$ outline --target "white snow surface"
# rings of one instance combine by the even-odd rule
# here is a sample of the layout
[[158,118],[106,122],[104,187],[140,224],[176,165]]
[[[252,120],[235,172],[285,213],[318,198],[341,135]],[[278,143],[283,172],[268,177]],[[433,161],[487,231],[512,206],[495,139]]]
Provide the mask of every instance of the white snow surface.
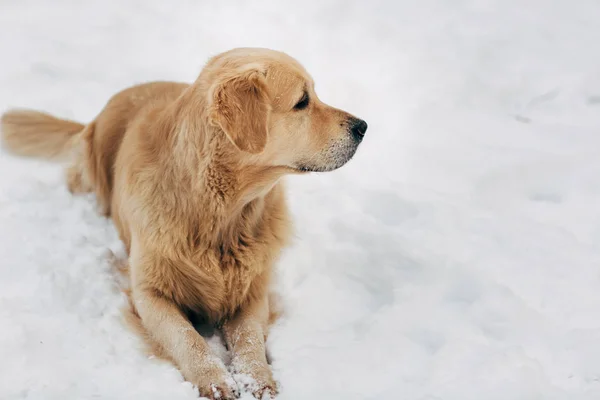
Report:
[[[336,172],[289,178],[290,205],[296,222],[295,241],[280,260],[277,287],[283,296],[287,314],[273,329],[268,345],[281,389],[279,399],[526,400],[591,400],[600,398],[600,5],[596,0],[511,0],[233,1],[7,0],[0,2],[0,110],[20,105],[83,121],[91,120],[115,91],[148,80],[193,81],[209,56],[241,45],[280,49],[299,59],[313,76],[321,100],[365,118],[370,127],[354,160]],[[2,153],[0,157],[0,399],[195,399],[199,394],[172,365],[147,358],[139,348],[139,340],[123,325],[119,308],[126,302],[117,287],[107,254],[123,252],[112,223],[96,214],[93,196],[73,197],[67,192],[61,166]]]

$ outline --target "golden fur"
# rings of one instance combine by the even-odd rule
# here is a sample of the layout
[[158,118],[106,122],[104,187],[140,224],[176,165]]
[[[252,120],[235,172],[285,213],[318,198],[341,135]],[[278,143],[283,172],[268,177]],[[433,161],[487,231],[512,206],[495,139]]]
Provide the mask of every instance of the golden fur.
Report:
[[[265,392],[275,395],[276,386],[267,363],[264,346],[270,314],[268,295],[273,265],[291,233],[281,176],[308,171],[327,171],[340,167],[353,156],[367,124],[346,113],[326,105],[317,98],[311,78],[297,61],[282,53],[264,49],[236,49],[211,58],[194,84],[155,82],[135,86],[116,94],[92,122],[86,125],[60,119],[35,111],[9,111],[2,116],[2,136],[5,147],[20,155],[68,158],[67,183],[72,192],[94,192],[102,213],[112,218],[127,249],[133,322],[158,355],[175,362],[185,378],[197,386],[201,395],[213,398],[230,399],[236,396],[232,379],[220,361],[212,355],[205,341],[191,325],[190,318],[199,318],[221,327],[228,347],[232,353],[232,367],[235,372],[249,375],[257,383],[251,388],[258,399]],[[356,137],[357,122],[365,124]]]

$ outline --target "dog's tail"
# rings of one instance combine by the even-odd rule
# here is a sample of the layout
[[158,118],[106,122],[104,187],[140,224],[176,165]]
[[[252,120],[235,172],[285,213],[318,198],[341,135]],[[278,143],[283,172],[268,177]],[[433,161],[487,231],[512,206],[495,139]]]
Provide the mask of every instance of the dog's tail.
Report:
[[31,110],[10,110],[2,115],[0,122],[0,127],[2,143],[2,147],[17,155],[57,160],[63,159],[68,156],[77,136],[83,130],[84,125],[73,121],[61,119],[42,112]]

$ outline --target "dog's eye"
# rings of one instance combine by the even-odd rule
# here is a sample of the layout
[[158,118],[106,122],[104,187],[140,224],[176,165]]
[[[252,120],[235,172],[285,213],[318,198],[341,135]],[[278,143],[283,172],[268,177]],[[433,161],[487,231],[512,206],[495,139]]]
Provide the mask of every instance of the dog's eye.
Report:
[[304,92],[303,96],[302,97],[294,107],[295,110],[302,110],[306,108],[309,104],[309,97],[307,92]]

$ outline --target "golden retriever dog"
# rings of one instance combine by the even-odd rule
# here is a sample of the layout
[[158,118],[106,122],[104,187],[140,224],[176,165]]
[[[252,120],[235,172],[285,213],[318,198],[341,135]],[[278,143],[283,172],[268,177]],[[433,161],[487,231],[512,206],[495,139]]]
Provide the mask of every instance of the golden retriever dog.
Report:
[[[94,192],[102,213],[112,218],[128,253],[131,306],[138,326],[156,355],[172,361],[187,380],[199,388],[200,395],[215,399],[234,399],[238,392],[233,376],[242,376],[258,399],[264,394],[275,395],[277,390],[264,349],[270,313],[269,288],[273,266],[290,235],[290,222],[281,178],[287,174],[336,170],[352,158],[368,127],[364,121],[320,101],[315,92],[313,80],[297,61],[284,53],[260,48],[238,48],[210,58],[194,84],[155,82],[132,87],[115,94],[95,119],[87,125],[60,119],[38,111],[14,110],[3,114],[1,122],[3,146],[15,154],[67,160],[66,179],[72,193]],[[219,328],[232,357],[230,372],[214,354],[190,321],[196,317]]]

